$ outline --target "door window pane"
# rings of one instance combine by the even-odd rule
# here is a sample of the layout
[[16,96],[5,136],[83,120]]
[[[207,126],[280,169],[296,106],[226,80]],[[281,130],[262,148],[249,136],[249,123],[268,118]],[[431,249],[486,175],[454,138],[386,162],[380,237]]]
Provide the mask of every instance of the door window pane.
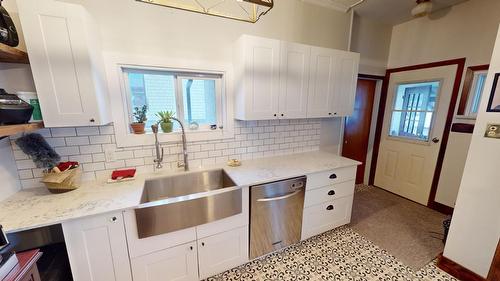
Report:
[[438,81],[428,82],[405,84],[398,85],[395,95],[391,118],[389,136],[398,137],[424,141],[428,141],[431,130],[433,117],[437,105],[437,101],[440,84],[439,80]]
[[183,78],[182,83],[184,106],[184,120],[186,124],[190,124],[194,121],[200,125],[210,125],[217,124],[216,89],[216,85],[215,80],[207,79],[197,79]]

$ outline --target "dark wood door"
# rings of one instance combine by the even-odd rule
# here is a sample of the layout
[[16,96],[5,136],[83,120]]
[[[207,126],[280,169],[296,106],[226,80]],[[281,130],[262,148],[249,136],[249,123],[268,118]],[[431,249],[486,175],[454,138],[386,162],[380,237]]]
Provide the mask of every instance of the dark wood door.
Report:
[[347,117],[346,120],[344,132],[344,141],[342,151],[342,156],[362,162],[363,164],[358,167],[356,177],[356,184],[363,183],[365,169],[365,165],[368,149],[369,138],[375,92],[377,80],[358,79],[357,86],[354,109],[352,116]]

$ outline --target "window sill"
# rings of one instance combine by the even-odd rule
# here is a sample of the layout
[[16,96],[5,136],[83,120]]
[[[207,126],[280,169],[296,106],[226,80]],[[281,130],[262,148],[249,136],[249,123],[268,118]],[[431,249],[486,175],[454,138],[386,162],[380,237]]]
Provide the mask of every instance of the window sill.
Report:
[[[148,145],[154,145],[155,141],[154,135],[151,131],[144,134],[135,134],[131,133],[119,134],[117,131],[116,139],[116,143],[118,147],[128,147]],[[225,129],[226,130],[212,130],[190,131],[186,131],[186,136],[187,142],[192,142],[214,140],[218,140],[230,138],[234,138],[234,131]],[[158,139],[160,143],[178,142],[182,142],[182,135],[180,131],[173,131],[175,132],[168,133],[158,132]]]

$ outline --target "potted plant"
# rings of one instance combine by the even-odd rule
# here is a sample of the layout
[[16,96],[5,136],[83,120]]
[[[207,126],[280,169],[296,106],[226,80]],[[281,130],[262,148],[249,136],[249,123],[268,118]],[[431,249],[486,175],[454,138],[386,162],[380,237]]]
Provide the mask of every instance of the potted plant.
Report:
[[146,114],[148,109],[147,105],[143,105],[142,107],[135,107],[134,109],[133,116],[136,122],[131,123],[130,125],[135,135],[136,134],[144,134],[145,132],[145,123],[144,123],[147,119]]
[[172,132],[173,128],[173,123],[171,119],[171,118],[175,116],[175,112],[171,111],[161,111],[157,113],[157,116],[161,119],[157,122],[159,123],[161,128],[164,133],[168,133]]

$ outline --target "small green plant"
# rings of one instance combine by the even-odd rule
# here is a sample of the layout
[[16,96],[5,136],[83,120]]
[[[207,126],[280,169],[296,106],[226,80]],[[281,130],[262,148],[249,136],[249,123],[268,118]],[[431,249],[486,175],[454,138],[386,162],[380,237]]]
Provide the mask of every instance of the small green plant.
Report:
[[160,118],[159,123],[171,123],[172,121],[171,122],[172,117],[175,117],[175,112],[171,111],[161,111],[156,114],[159,118]]
[[135,107],[134,109],[133,116],[136,121],[136,123],[144,123],[147,119],[146,115],[148,108],[148,106],[146,105],[141,106],[143,107]]

